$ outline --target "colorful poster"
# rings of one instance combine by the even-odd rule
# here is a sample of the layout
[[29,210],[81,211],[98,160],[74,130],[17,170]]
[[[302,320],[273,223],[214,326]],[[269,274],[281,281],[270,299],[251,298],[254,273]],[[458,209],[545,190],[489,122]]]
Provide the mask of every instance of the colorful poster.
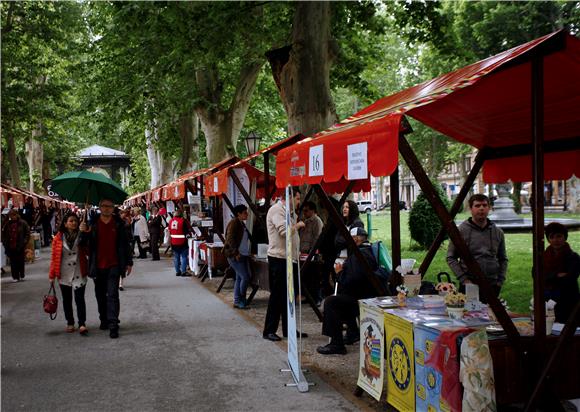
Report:
[[384,377],[384,324],[382,312],[359,302],[360,310],[360,334],[359,375],[357,385],[379,401],[382,393]]
[[386,344],[385,349],[387,353],[387,402],[394,407],[401,411],[415,411],[414,355],[413,324],[408,321],[389,313],[385,313]]

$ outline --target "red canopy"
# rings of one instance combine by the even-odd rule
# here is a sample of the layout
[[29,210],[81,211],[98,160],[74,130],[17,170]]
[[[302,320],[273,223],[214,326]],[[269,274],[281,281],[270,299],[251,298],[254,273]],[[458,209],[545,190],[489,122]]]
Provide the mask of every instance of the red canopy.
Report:
[[[229,170],[244,169],[251,181],[257,180],[256,198],[262,198],[266,197],[265,188],[266,174],[255,167],[244,161],[241,161],[237,163],[208,176],[205,180],[205,189],[204,194],[207,196],[218,196],[228,192],[229,188]],[[275,188],[275,177],[270,175],[270,188]]]
[[[580,40],[562,31],[558,31],[486,59],[381,99],[337,125],[314,136],[302,145],[298,144],[281,151],[278,158],[277,184],[280,188],[287,184],[331,182],[348,177],[347,152],[349,145],[366,142],[368,154],[368,173],[377,176],[390,174],[397,167],[392,163],[397,157],[397,137],[401,127],[400,118],[402,114],[407,114],[438,131],[456,140],[480,148],[487,147],[494,148],[531,143],[531,59],[535,54],[544,55],[544,140],[578,139],[580,128]],[[510,159],[486,161],[483,178],[490,182],[531,180],[530,155],[517,161]],[[579,149],[564,154],[547,154],[545,158],[545,179],[561,179],[580,174]],[[322,146],[324,176],[313,176],[309,156],[312,146]]]

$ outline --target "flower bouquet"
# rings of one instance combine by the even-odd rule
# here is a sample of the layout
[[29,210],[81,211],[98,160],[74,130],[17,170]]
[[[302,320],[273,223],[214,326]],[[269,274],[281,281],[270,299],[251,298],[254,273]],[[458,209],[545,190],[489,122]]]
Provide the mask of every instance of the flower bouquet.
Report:
[[446,294],[444,299],[449,317],[453,319],[459,319],[463,318],[465,302],[466,302],[466,298],[465,294],[459,293],[455,290],[454,290]]
[[439,282],[435,287],[435,288],[440,296],[446,296],[448,293],[457,291],[456,290],[456,288],[454,284],[449,282]]
[[406,298],[409,292],[408,288],[404,285],[400,285],[396,287],[397,295],[398,302],[399,306],[406,306]]

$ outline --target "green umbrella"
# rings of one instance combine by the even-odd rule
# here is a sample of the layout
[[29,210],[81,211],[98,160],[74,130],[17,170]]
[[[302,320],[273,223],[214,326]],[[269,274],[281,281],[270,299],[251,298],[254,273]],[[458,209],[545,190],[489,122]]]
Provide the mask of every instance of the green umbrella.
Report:
[[117,204],[121,204],[127,197],[127,194],[118,183],[100,173],[94,173],[84,170],[82,171],[69,172],[59,176],[52,180],[52,185],[51,190],[55,192],[65,199],[73,202],[84,203],[88,203],[94,205],[98,205],[100,200],[105,199],[109,199]]

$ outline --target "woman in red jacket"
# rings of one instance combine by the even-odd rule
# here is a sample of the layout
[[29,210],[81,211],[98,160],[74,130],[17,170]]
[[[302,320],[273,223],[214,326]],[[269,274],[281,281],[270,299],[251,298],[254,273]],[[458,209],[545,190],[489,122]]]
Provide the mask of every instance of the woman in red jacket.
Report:
[[62,295],[63,308],[67,324],[66,332],[71,333],[75,331],[72,301],[73,292],[76,305],[79,329],[80,335],[88,335],[88,330],[85,325],[86,317],[86,306],[84,297],[88,271],[88,254],[86,248],[79,247],[79,218],[74,214],[68,214],[63,221],[58,232],[53,240],[52,246],[51,261],[49,273],[49,281],[53,282],[58,279]]

